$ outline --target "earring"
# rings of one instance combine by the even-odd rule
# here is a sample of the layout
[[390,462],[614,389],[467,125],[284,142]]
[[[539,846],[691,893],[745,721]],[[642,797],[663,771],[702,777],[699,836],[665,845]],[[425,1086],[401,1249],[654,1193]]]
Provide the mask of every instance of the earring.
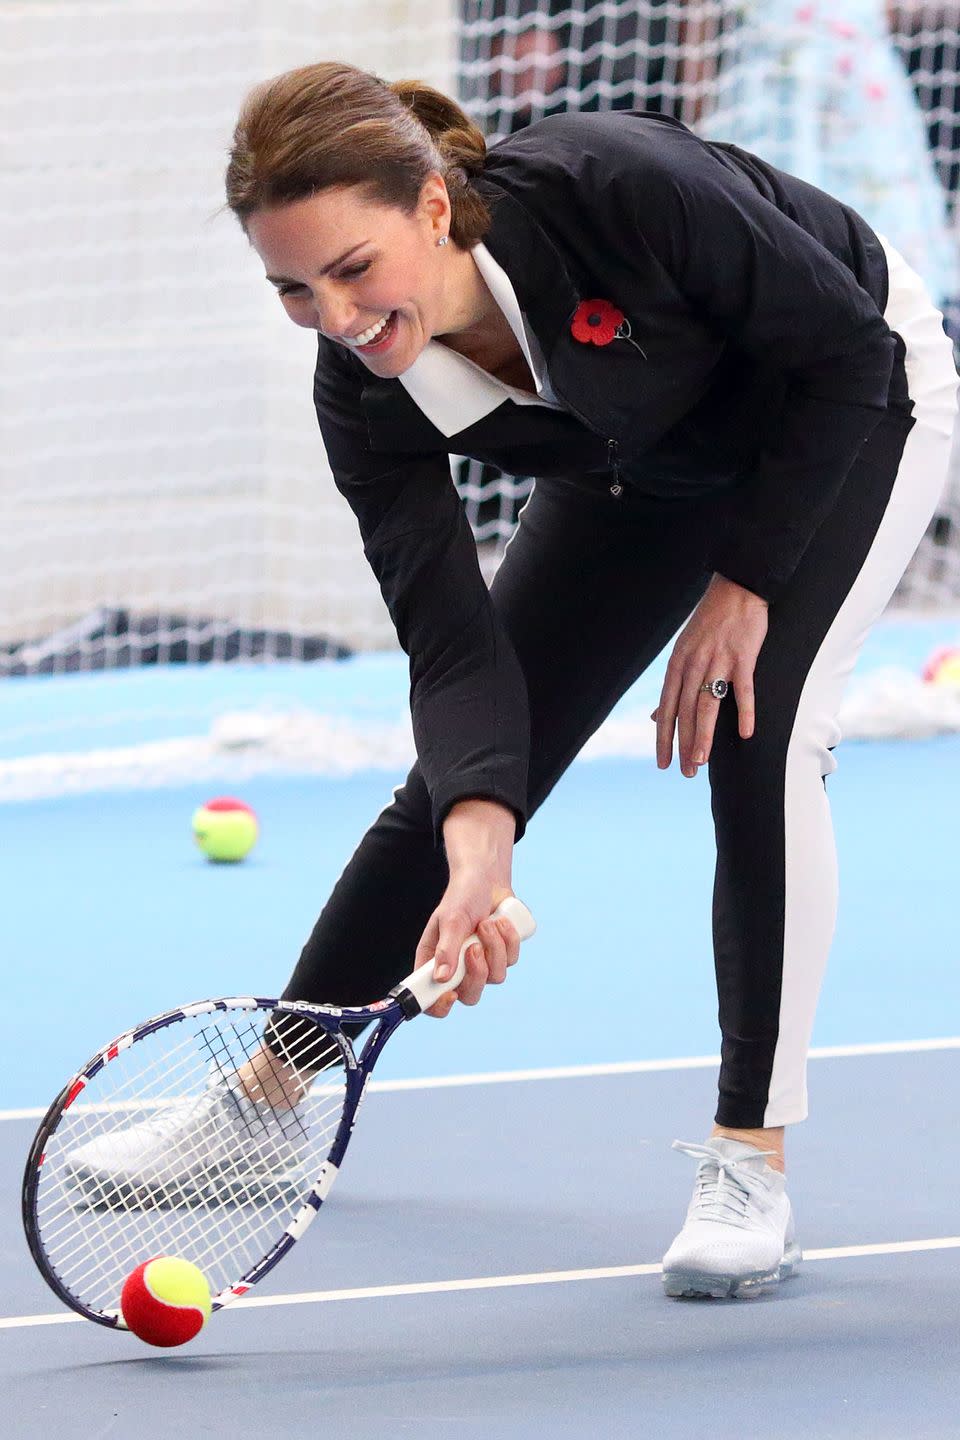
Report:
[[444,235],[438,238],[437,243],[436,241],[437,246],[443,246],[447,245],[449,236]]

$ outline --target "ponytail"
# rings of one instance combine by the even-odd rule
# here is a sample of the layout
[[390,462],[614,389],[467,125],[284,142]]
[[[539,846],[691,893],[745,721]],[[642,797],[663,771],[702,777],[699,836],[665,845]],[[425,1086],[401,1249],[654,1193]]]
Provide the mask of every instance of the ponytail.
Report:
[[441,92],[417,80],[400,80],[387,86],[414,115],[429,135],[441,159],[441,167],[454,212],[451,235],[455,243],[462,244],[461,235],[476,235],[479,239],[489,229],[490,219],[488,207],[470,184],[472,177],[483,173],[486,156],[486,140],[481,130],[469,118],[459,105]]
[[256,88],[245,100],[235,129],[226,176],[227,203],[243,226],[257,210],[292,203],[333,187],[361,187],[371,200],[413,213],[428,174],[435,171],[443,175],[451,201],[451,239],[463,249],[473,248],[490,229],[490,210],[471,182],[484,171],[486,144],[483,134],[457,103],[434,88],[413,79],[387,83],[375,75],[344,63],[324,62],[285,73]]

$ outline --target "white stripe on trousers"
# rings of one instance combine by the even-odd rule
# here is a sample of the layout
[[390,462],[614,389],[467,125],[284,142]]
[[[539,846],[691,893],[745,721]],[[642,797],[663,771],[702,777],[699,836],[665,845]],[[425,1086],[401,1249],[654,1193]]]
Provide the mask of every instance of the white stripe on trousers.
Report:
[[943,331],[941,318],[920,278],[882,236],[891,285],[884,318],[904,340],[906,373],[915,422],[908,436],[887,509],[864,564],[815,657],[802,691],[787,753],[784,803],[786,892],[782,984],[778,1037],[763,1125],[770,1127],[799,1122],[808,1115],[806,1063],[818,997],[835,926],[838,894],[837,861],[829,805],[822,779],[837,767],[830,749],[841,739],[837,716],[843,691],[867,633],[883,611],[933,516],[948,473],[958,385],[951,342]]

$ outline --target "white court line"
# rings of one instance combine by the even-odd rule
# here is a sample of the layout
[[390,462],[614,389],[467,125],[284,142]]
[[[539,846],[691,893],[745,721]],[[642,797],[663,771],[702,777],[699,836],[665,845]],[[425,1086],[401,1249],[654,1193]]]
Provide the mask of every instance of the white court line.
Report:
[[[601,1063],[588,1065],[391,1080],[371,1080],[369,1091],[382,1093],[453,1088],[479,1085],[664,1072],[717,1067],[721,1061],[718,1055],[626,1062]],[[811,1060],[914,1053],[960,1049],[960,1037],[945,1037],[936,1039],[813,1048],[808,1052]],[[47,1106],[0,1111],[0,1120],[43,1119]]]
[[[659,1274],[662,1268],[660,1262],[636,1265],[472,1278],[323,1291],[304,1292],[273,1296],[247,1296],[228,1306],[229,1311],[252,1308],[271,1308],[284,1306],[413,1296],[648,1276]],[[913,1241],[892,1242],[804,1251],[804,1261],[809,1262],[954,1249],[960,1248],[960,1236]],[[85,1318],[68,1310],[62,1313],[0,1318],[0,1329],[14,1329],[82,1322]]]

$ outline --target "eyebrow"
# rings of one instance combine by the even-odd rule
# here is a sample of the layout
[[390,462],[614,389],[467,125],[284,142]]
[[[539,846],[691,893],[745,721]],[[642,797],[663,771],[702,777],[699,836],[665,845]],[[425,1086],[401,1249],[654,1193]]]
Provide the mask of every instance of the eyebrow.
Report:
[[[335,260],[317,272],[318,276],[324,276],[341,264],[359,249],[371,242],[363,241],[354,246]],[[302,283],[290,277],[267,275],[267,280],[274,285],[285,284],[298,284]]]

